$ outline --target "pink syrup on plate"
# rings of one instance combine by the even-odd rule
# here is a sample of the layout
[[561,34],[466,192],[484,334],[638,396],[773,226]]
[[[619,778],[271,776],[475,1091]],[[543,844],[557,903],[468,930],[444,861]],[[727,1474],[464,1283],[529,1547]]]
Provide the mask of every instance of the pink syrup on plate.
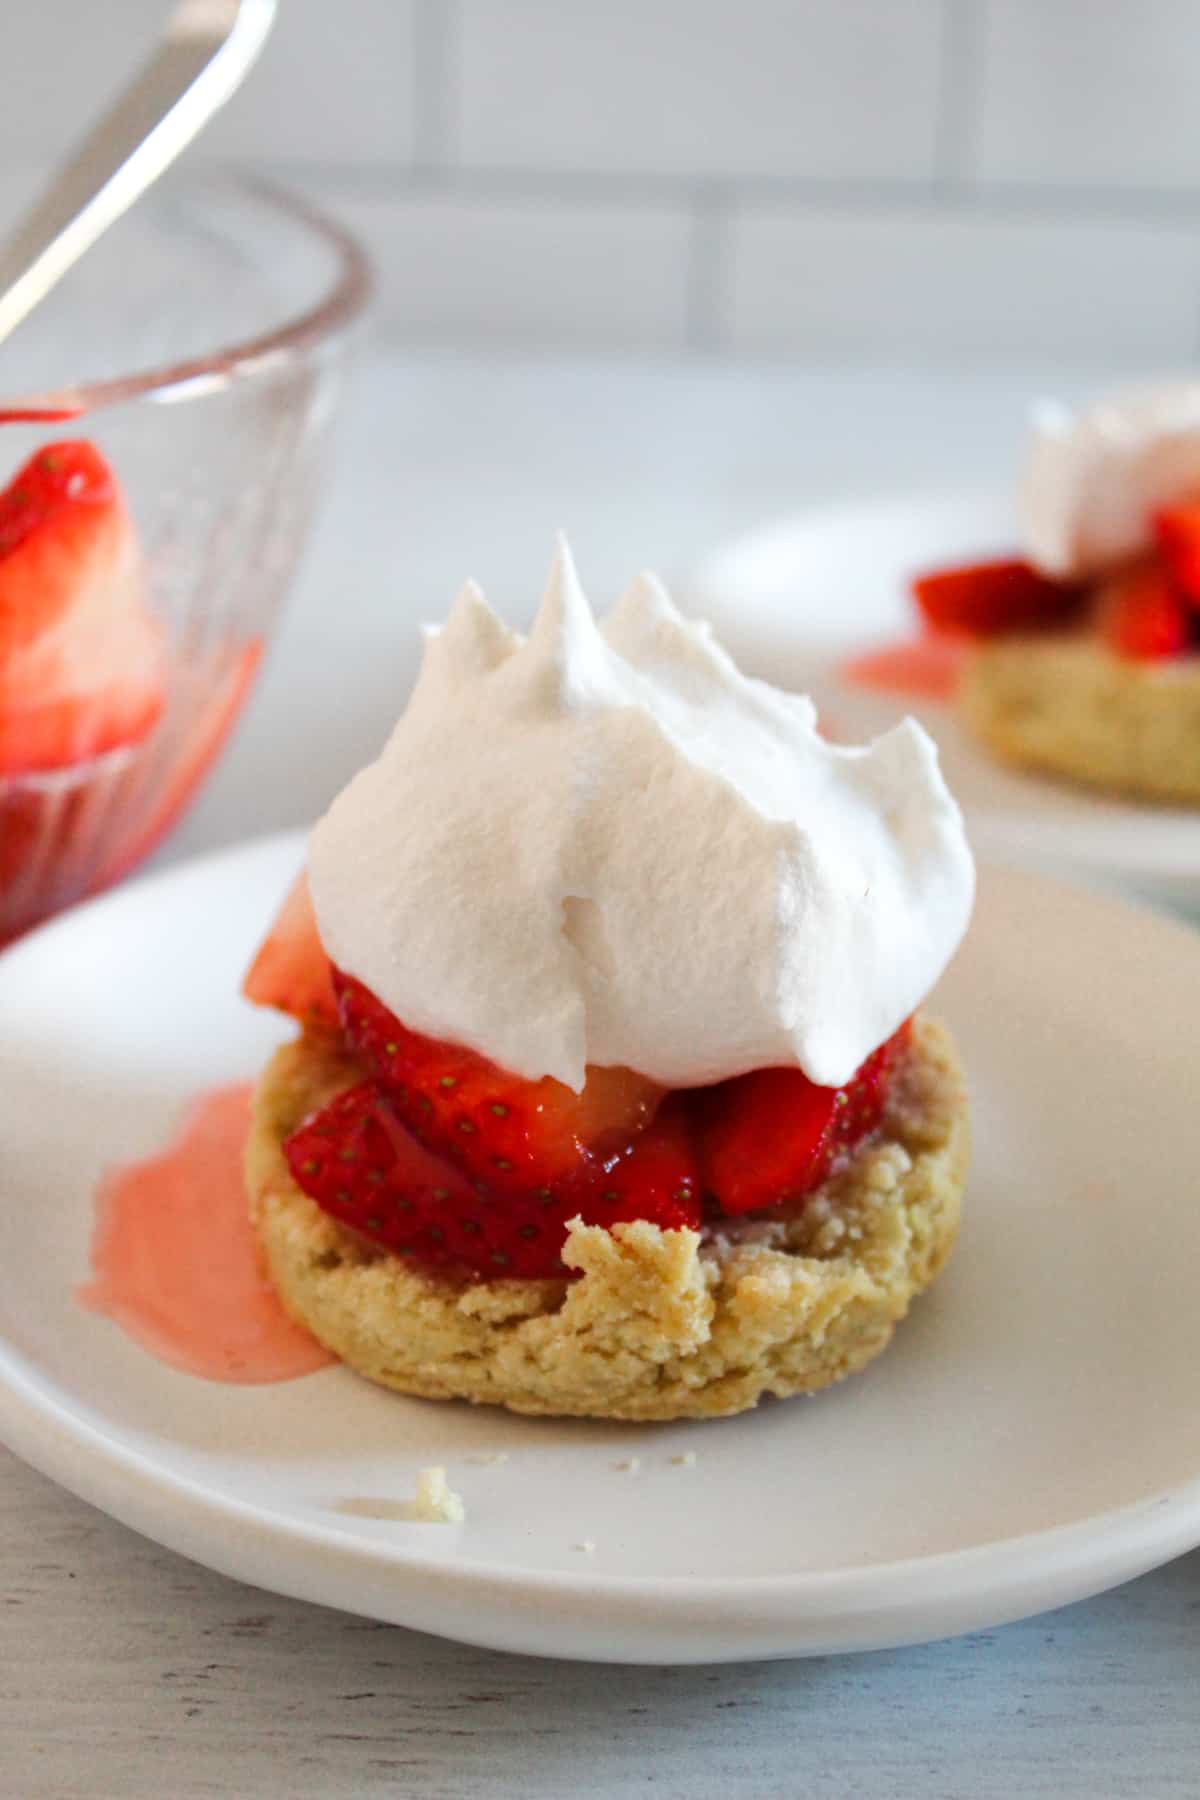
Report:
[[335,1360],[306,1330],[289,1318],[266,1277],[248,1215],[242,1160],[250,1125],[250,1083],[219,1088],[193,1103],[176,1138],[159,1155],[105,1174],[97,1191],[91,1258],[93,1279],[77,1289],[77,1298],[88,1308],[108,1315],[134,1340],[165,1362],[192,1375],[233,1383],[266,1383],[296,1378]]
[[963,664],[969,649],[969,641],[961,637],[928,633],[854,657],[842,664],[839,672],[844,679],[855,685],[873,690],[939,701],[952,700],[957,692]]

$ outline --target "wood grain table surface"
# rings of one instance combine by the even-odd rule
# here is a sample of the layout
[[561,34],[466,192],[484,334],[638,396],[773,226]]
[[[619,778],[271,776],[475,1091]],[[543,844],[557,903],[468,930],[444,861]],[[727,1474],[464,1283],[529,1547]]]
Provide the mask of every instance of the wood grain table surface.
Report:
[[439,1800],[616,1800],[629,1794],[680,1800],[693,1796],[923,1796],[922,1800],[1196,1796],[1200,1790],[1200,1552],[1105,1596],[1029,1622],[917,1649],[806,1661],[675,1669],[559,1663],[472,1649],[270,1595],[217,1576],[137,1537],[7,1456],[0,1456],[0,1794],[18,1800],[199,1800],[202,1795],[326,1800],[389,1793]]

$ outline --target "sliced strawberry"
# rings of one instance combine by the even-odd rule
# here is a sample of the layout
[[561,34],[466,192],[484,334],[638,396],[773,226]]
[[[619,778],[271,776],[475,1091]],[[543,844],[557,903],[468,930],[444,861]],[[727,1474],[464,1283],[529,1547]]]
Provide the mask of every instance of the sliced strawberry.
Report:
[[1193,619],[1189,607],[1167,571],[1150,563],[1105,583],[1098,594],[1098,616],[1102,637],[1112,650],[1126,659],[1150,661],[1173,658],[1187,650],[1191,641]]
[[769,1067],[714,1087],[701,1105],[699,1129],[705,1184],[726,1214],[738,1214],[766,1208],[801,1196],[818,1183],[830,1157],[839,1090],[815,1086],[799,1070]]
[[277,1008],[304,1022],[333,1026],[338,1024],[337,1002],[333,986],[331,965],[319,937],[306,872],[302,871],[291,887],[268,934],[258,950],[242,983],[242,994],[255,1004]]
[[35,454],[0,497],[0,775],[56,770],[144,737],[159,717],[164,701],[162,633],[145,604],[142,563],[134,531],[111,470],[91,443],[75,441],[48,446]]
[[488,1278],[564,1276],[561,1254],[571,1219],[580,1213],[588,1223],[607,1223],[643,1216],[667,1228],[699,1224],[698,1184],[685,1129],[677,1117],[651,1126],[628,1156],[585,1192],[566,1192],[549,1199],[534,1192],[485,1198],[453,1165],[424,1148],[404,1126],[391,1099],[375,1081],[366,1081],[342,1094],[304,1122],[283,1146],[294,1179],[326,1212],[390,1252],[425,1266],[465,1271]]
[[592,1068],[580,1094],[549,1077],[532,1082],[513,1075],[472,1051],[407,1030],[361,983],[335,970],[334,980],[342,1025],[349,1046],[387,1090],[401,1118],[435,1151],[452,1159],[466,1174],[495,1192],[510,1194],[557,1184],[585,1173],[590,1156],[605,1157],[626,1150],[651,1120],[664,1090],[626,1068]]
[[912,592],[927,623],[936,630],[979,636],[1052,628],[1069,623],[1081,609],[1085,591],[1079,586],[1049,580],[1022,559],[1002,559],[923,573],[912,580]]
[[610,1228],[614,1223],[642,1219],[651,1221],[663,1229],[698,1228],[701,1216],[699,1172],[687,1102],[680,1092],[664,1101],[652,1123],[642,1132],[627,1155],[608,1167],[579,1203],[579,1211],[585,1222]]
[[909,1036],[907,1024],[865,1061],[852,1081],[841,1089],[816,1086],[800,1070],[783,1068],[763,1069],[696,1093],[693,1099],[705,1186],[715,1195],[723,1212],[735,1215],[768,1208],[803,1197],[820,1183],[839,1150],[852,1147],[880,1123],[893,1061]]
[[284,1152],[294,1179],[326,1212],[397,1255],[415,1254],[429,1264],[474,1264],[487,1257],[478,1223],[479,1199],[469,1184],[454,1167],[433,1156],[409,1134],[374,1081],[367,1080],[343,1093],[305,1120],[285,1142]]
[[881,1122],[893,1076],[898,1062],[911,1044],[912,1025],[909,1019],[889,1039],[864,1061],[850,1084],[838,1092],[844,1097],[839,1103],[835,1134],[836,1149],[849,1149],[878,1128]]
[[1163,561],[1175,584],[1193,608],[1200,608],[1200,498],[1194,498],[1160,510],[1153,517],[1154,535]]
[[0,560],[3,564],[3,583],[0,587],[0,662],[31,644],[70,609],[76,597],[78,569],[90,561],[99,533],[124,524],[124,511],[113,472],[93,444],[81,439],[47,446],[35,453],[0,494]]

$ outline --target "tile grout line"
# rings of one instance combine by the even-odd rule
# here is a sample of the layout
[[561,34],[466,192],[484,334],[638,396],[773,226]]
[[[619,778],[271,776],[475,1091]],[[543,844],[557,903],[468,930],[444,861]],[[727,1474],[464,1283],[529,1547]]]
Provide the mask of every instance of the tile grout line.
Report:
[[452,165],[457,123],[456,119],[454,65],[456,59],[458,18],[456,0],[414,0],[412,92],[414,118],[412,175],[429,179]]
[[[991,182],[967,186],[955,181],[942,190],[929,184],[832,178],[751,178],[714,181],[705,185],[729,208],[752,206],[800,216],[807,210],[839,211],[848,217],[865,211],[907,208],[929,217],[990,223],[1000,218],[1022,222],[1125,227],[1176,227],[1200,222],[1200,189],[1086,188]],[[260,165],[278,175],[329,185],[357,199],[401,199],[415,192],[437,192],[451,198],[627,208],[632,211],[671,209],[690,215],[696,203],[697,182],[672,177],[472,167],[435,160],[428,164],[350,163],[276,157]]]
[[937,107],[935,126],[933,192],[942,198],[971,189],[968,167],[974,136],[973,125],[984,83],[983,23],[980,8],[984,0],[942,0]]

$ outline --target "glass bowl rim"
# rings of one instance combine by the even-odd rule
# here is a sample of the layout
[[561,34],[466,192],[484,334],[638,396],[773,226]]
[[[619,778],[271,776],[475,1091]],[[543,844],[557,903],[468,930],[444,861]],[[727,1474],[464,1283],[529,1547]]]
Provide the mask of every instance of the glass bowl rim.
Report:
[[0,423],[46,423],[73,419],[118,404],[147,400],[157,403],[175,403],[271,373],[348,329],[365,308],[373,289],[372,263],[356,237],[335,218],[286,186],[257,175],[238,172],[199,177],[192,185],[259,200],[291,219],[335,252],[337,261],[332,280],[314,304],[263,333],[169,364],[12,399],[0,395]]

